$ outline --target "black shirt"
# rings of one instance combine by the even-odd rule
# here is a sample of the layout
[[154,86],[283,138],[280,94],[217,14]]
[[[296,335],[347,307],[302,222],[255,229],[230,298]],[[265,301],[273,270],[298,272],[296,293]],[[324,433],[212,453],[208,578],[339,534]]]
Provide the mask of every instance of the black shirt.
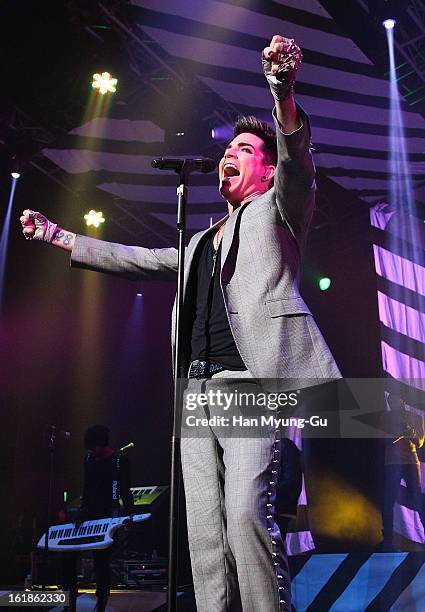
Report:
[[118,501],[114,503],[113,498],[113,481],[118,481],[118,489],[117,494],[123,501],[126,513],[130,514],[133,510],[133,498],[130,489],[130,465],[127,457],[120,455],[119,462],[119,468],[117,472],[117,454],[104,458],[96,458],[87,454],[84,464],[84,484],[82,504],[82,509],[81,513],[85,519],[94,519],[113,516],[114,511],[118,510]]
[[213,236],[205,241],[200,253],[196,273],[196,281],[194,289],[195,305],[195,310],[191,336],[191,360],[200,359],[217,363],[230,370],[247,370],[245,365],[236,346],[230,327],[225,307],[220,281],[221,257],[221,242],[216,252],[213,243]]

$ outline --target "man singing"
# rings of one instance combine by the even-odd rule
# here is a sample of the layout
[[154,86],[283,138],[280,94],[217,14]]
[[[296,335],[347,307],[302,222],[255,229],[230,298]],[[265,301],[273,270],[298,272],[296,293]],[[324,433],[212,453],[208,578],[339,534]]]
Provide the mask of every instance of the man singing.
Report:
[[[240,117],[234,127],[234,137],[225,150],[219,166],[219,191],[227,202],[228,214],[212,227],[195,235],[187,246],[184,294],[183,374],[191,379],[213,383],[214,378],[335,378],[341,375],[298,289],[299,268],[315,200],[315,171],[310,148],[310,130],[307,115],[294,103],[293,88],[302,53],[294,41],[276,35],[262,53],[263,68],[275,102],[273,113],[276,132],[254,117]],[[291,610],[289,577],[283,540],[275,521],[276,484],[280,468],[280,442],[272,432],[264,437],[222,438],[211,426],[203,436],[183,438],[181,450],[187,509],[189,541],[198,612],[274,612]],[[44,241],[71,252],[71,265],[137,279],[177,279],[177,249],[150,249],[120,245],[76,235],[48,221],[41,213],[25,210],[21,219],[26,238]]]

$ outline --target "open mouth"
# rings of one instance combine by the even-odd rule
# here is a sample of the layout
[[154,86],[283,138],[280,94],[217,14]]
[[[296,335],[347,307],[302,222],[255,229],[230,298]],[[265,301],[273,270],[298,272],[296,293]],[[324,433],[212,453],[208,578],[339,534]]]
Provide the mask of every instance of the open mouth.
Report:
[[239,170],[235,164],[229,162],[223,165],[223,178],[231,177],[235,176],[239,176],[240,173]]

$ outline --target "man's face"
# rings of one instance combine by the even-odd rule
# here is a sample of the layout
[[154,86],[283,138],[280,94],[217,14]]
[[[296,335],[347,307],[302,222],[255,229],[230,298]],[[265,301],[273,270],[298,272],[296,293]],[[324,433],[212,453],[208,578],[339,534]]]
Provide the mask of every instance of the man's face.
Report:
[[229,143],[219,164],[220,194],[229,202],[242,203],[252,195],[267,191],[269,182],[274,172],[274,166],[267,164],[262,149],[264,143],[260,137],[250,133],[242,133],[237,136]]

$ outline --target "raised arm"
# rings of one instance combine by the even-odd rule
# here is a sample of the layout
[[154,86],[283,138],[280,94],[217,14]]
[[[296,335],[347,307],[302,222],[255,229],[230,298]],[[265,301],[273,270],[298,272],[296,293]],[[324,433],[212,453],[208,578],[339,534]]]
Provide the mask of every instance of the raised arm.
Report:
[[25,239],[41,241],[71,252],[71,266],[117,275],[135,280],[142,279],[175,280],[177,271],[177,250],[173,248],[152,249],[136,246],[129,246],[85,237],[64,229],[48,220],[42,213],[29,210],[25,210],[20,218]]

